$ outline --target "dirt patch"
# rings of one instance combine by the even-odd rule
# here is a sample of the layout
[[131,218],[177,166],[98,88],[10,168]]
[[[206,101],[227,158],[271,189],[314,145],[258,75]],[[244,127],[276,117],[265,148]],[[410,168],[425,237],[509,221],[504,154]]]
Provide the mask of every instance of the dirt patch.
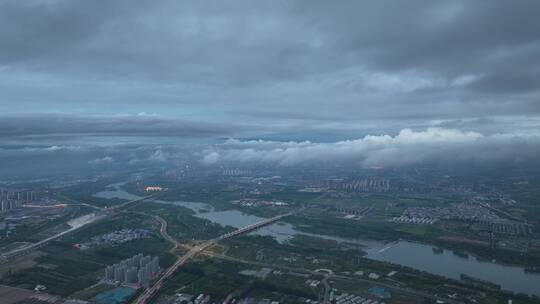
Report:
[[34,251],[29,254],[16,258],[12,260],[5,264],[0,264],[0,278],[6,275],[12,274],[24,269],[30,268],[36,265],[35,259],[44,254],[38,251]]
[[25,289],[11,287],[3,285],[0,285],[0,299],[2,300],[2,304],[13,304],[17,302],[21,301],[30,297],[34,294],[33,292]]

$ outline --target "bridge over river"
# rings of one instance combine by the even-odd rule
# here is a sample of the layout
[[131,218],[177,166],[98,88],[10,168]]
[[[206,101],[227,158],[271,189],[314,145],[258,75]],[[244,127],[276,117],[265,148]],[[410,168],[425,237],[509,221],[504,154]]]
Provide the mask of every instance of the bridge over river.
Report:
[[278,221],[287,216],[299,211],[301,210],[280,215],[267,219],[262,220],[256,223],[249,225],[228,233],[222,235],[216,238],[203,242],[203,243],[193,247],[186,253],[178,258],[174,264],[168,268],[154,284],[143,292],[133,303],[136,304],[146,304],[156,293],[162,286],[167,279],[170,278],[177,269],[194,256],[222,240],[234,237],[238,235],[250,232]]

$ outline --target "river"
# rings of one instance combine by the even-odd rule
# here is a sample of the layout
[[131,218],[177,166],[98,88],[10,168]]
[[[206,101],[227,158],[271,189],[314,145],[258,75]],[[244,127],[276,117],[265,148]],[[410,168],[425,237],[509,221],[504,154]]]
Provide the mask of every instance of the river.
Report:
[[[216,210],[209,204],[199,202],[179,201],[175,201],[151,200],[156,203],[174,205],[188,208],[194,211],[196,216],[224,226],[231,226],[236,228],[240,228],[264,219],[254,215],[247,214],[238,210]],[[366,246],[371,242],[360,240],[348,239],[331,236],[312,234],[303,232],[296,230],[294,226],[288,223],[278,222],[259,229],[250,233],[253,234],[274,237],[278,242],[282,243],[290,239],[299,234],[333,240],[340,242],[346,242],[355,243],[361,245]],[[124,183],[116,183],[108,186],[106,190],[94,194],[95,197],[110,199],[117,198],[128,200],[134,200],[142,197],[127,192],[119,188]]]
[[[389,244],[358,239],[347,239],[326,235],[312,234],[299,231],[292,224],[279,222],[250,233],[254,234],[274,237],[280,244],[299,234],[343,242],[355,243],[364,246],[368,258],[381,261],[393,263],[453,279],[459,279],[461,274],[466,274],[475,278],[482,279],[501,285],[502,289],[520,293],[540,295],[540,274],[526,273],[522,267],[507,266],[495,263],[479,261],[472,257],[465,258],[457,256],[447,249],[440,254],[434,253],[430,245],[416,243],[405,241],[400,241]],[[173,202],[158,200],[152,200],[157,203],[175,205],[188,208],[194,211],[196,216],[226,226],[238,228],[260,221],[261,217],[244,213],[238,210],[216,210],[209,204],[197,202],[179,201]],[[102,198],[119,198],[129,200],[133,200],[141,197],[120,189],[120,184],[113,184],[104,191],[99,192],[93,195]]]
[[438,254],[433,252],[432,246],[424,244],[405,241],[399,241],[393,243],[375,247],[368,249],[368,258],[381,261],[389,262],[405,266],[450,278],[459,280],[461,274],[466,274],[472,277],[489,281],[501,285],[502,289],[520,293],[540,295],[540,274],[527,273],[520,267],[508,266],[490,262],[482,262],[471,256],[467,257],[461,257],[448,250],[443,250],[443,252]]

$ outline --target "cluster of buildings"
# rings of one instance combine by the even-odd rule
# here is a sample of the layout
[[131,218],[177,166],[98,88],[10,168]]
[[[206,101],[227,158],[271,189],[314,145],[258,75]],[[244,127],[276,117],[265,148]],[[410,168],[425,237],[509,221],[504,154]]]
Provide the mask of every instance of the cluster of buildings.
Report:
[[479,224],[483,226],[485,230],[500,234],[519,235],[526,235],[532,233],[532,226],[527,224],[510,220],[503,219],[496,221],[480,221]]
[[[249,298],[243,298],[235,302],[238,304],[279,304],[279,302],[268,299],[260,299],[248,297]],[[317,301],[309,300],[309,299],[304,302],[306,304],[318,304],[318,302]]]
[[37,200],[37,193],[33,191],[13,191],[2,189],[0,189],[0,212],[6,212],[10,210],[15,209],[21,208],[24,203],[28,203]]
[[116,231],[106,234],[98,236],[93,237],[87,242],[73,245],[76,248],[83,250],[93,247],[105,245],[116,245],[143,238],[149,237],[153,233],[149,230],[145,229],[130,229],[126,228],[121,230]]
[[146,186],[144,189],[145,192],[159,192],[164,190],[165,189],[159,186]]
[[116,264],[108,266],[105,270],[104,281],[111,283],[130,284],[137,284],[140,286],[148,287],[151,280],[155,278],[160,271],[159,262],[159,257],[144,256],[141,254],[137,254],[137,255],[122,261]]
[[351,208],[336,207],[333,211],[335,212],[339,215],[343,215],[343,218],[348,219],[360,219],[369,214],[373,209],[372,207]]
[[267,200],[251,199],[243,199],[241,200],[236,200],[232,201],[233,204],[237,204],[242,206],[245,207],[268,206],[288,206],[289,204],[285,202],[281,201],[271,201]]
[[445,220],[477,221],[497,221],[501,219],[495,214],[482,206],[475,204],[460,203],[462,204],[454,204],[449,207],[409,207],[404,211],[403,216],[411,218],[421,218]]
[[461,203],[459,204],[454,204],[449,207],[411,207],[406,209],[402,216],[393,218],[392,221],[396,222],[420,224],[432,224],[439,220],[453,220],[471,222],[481,227],[481,229],[491,232],[500,234],[519,235],[524,235],[532,233],[532,227],[525,223],[501,218],[492,211],[478,204],[470,203]]
[[[211,303],[234,304],[278,304],[281,302],[265,298],[258,298],[250,297],[240,298],[236,298],[231,294],[224,299],[217,301],[216,299],[212,300],[210,296],[206,294],[202,293],[198,295],[187,294],[183,293],[178,293],[172,296],[166,296],[159,299],[156,303],[159,304],[207,304]],[[298,303],[310,304],[319,304],[319,302],[315,300],[300,298],[300,302],[299,300]],[[371,303],[374,304],[380,304],[378,303]]]
[[[196,295],[187,294],[183,293],[177,293],[179,294],[175,294],[172,298],[166,299],[164,300],[166,301],[158,301],[159,304],[165,303],[170,304],[205,304],[210,303],[211,298],[210,295],[207,295],[202,293],[196,296]],[[227,303],[224,300],[223,303]]]
[[348,192],[390,192],[390,181],[387,179],[381,179],[363,178],[363,179],[348,181],[330,185],[330,189],[341,190]]
[[431,225],[437,222],[439,220],[434,218],[429,218],[423,217],[425,218],[416,217],[412,217],[401,215],[403,216],[397,217],[393,217],[391,221],[393,222],[400,223],[420,224]]
[[248,176],[252,174],[251,170],[243,169],[238,169],[234,168],[236,169],[223,169],[222,171],[222,175],[227,176]]
[[334,290],[332,290],[330,296],[330,300],[332,303],[339,304],[385,304],[385,302],[380,302],[377,300],[370,299],[366,297],[354,294],[351,294],[344,292],[339,295],[334,295]]

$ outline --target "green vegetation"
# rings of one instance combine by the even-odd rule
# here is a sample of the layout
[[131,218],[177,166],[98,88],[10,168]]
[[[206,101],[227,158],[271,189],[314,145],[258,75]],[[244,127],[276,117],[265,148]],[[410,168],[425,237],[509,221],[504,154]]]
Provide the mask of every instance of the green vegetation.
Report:
[[45,238],[65,229],[69,228],[66,223],[69,220],[91,212],[90,208],[82,206],[70,206],[62,209],[57,213],[57,217],[48,220],[44,215],[39,215],[43,218],[32,219],[23,221],[22,224],[18,225],[13,233],[7,238],[0,239],[0,246],[17,242],[35,242]]
[[63,237],[64,242],[69,243],[69,242],[74,243],[83,242],[91,238],[91,237],[109,233],[113,231],[125,228],[135,229],[138,228],[144,228],[155,231],[156,237],[159,230],[159,223],[151,217],[143,214],[126,212],[117,214],[110,217],[105,220],[101,220],[75,232]]
[[[225,241],[227,255],[233,256],[244,260],[257,261],[279,268],[288,269],[311,270],[322,268],[332,269],[336,275],[333,279],[336,287],[353,292],[364,292],[370,287],[377,285],[388,287],[396,297],[396,303],[411,303],[411,298],[416,300],[425,296],[435,295],[460,294],[462,298],[473,297],[481,303],[504,303],[509,296],[502,293],[469,286],[463,283],[405,267],[372,260],[363,257],[360,250],[349,244],[338,244],[334,242],[311,237],[301,236],[296,237],[286,244],[280,244],[267,237],[253,236],[245,236]],[[535,299],[520,296],[512,295],[513,299],[519,299],[520,303],[535,303]],[[366,277],[370,273],[376,273],[381,277],[377,280],[371,280]],[[393,270],[397,273],[391,277],[386,276]],[[363,271],[362,275],[355,274],[356,271]],[[422,294],[416,294],[415,290],[422,291]]]
[[[222,299],[232,294],[236,297],[264,297],[286,303],[303,298],[318,299],[322,287],[312,288],[305,284],[306,277],[321,279],[320,274],[308,274],[316,269],[325,268],[333,270],[336,275],[331,279],[333,286],[352,292],[362,293],[377,283],[392,289],[394,303],[406,303],[435,294],[459,294],[461,298],[474,297],[481,303],[499,303],[506,297],[502,293],[486,290],[476,290],[465,284],[408,268],[367,259],[362,245],[351,242],[341,242],[298,234],[287,242],[279,243],[270,236],[243,235],[221,242],[218,246],[221,253],[232,258],[199,256],[181,267],[165,285],[159,294],[171,294],[181,292],[196,294],[201,293],[210,294],[213,299]],[[157,179],[154,183],[169,189],[157,194],[159,199],[171,202],[180,200],[206,203],[218,210],[236,210],[263,217],[268,217],[309,205],[305,211],[285,219],[303,232],[348,238],[390,241],[404,239],[422,242],[473,254],[482,258],[534,266],[540,264],[540,256],[533,253],[523,254],[492,249],[478,236],[479,230],[466,222],[448,221],[433,225],[419,225],[389,222],[390,217],[400,215],[406,208],[414,206],[434,207],[460,201],[460,197],[454,193],[436,195],[428,183],[414,193],[388,193],[335,196],[298,191],[295,187],[282,187],[271,193],[250,194],[246,185],[233,185],[225,179],[212,183],[193,181],[178,183]],[[169,234],[184,243],[210,239],[234,229],[217,224],[196,216],[193,210],[180,206],[143,201],[127,207],[123,212],[91,225],[42,249],[44,255],[36,259],[37,264],[9,275],[0,282],[30,288],[37,284],[45,284],[52,293],[67,295],[77,291],[80,296],[86,298],[105,287],[83,290],[97,281],[104,267],[140,252],[159,256],[163,266],[171,264],[175,258],[169,253],[170,245],[159,237],[159,224],[151,215],[158,215],[167,221]],[[154,237],[113,247],[103,246],[84,251],[72,248],[72,244],[122,228],[146,228],[155,231]],[[63,192],[67,196],[100,206],[116,204],[125,200],[108,200],[93,198],[93,194],[112,182],[110,180],[73,187]],[[280,200],[289,203],[288,207],[263,206],[247,207],[231,203],[242,198],[255,198],[259,200]],[[373,207],[372,211],[360,220],[345,219],[334,209]],[[262,279],[238,273],[243,270],[259,270],[262,266],[281,270]],[[505,209],[518,217],[527,217],[535,207],[532,203],[513,206]],[[145,195],[139,184],[129,183],[121,187],[131,193]],[[382,276],[377,280],[367,279],[369,272]],[[438,182],[449,187],[455,185],[444,178]],[[392,278],[386,275],[392,271],[398,271]],[[528,194],[531,200],[536,193],[532,190]],[[57,225],[48,227],[53,230],[61,226]],[[523,298],[523,304],[531,299]],[[423,291],[416,295],[414,290]],[[150,180],[144,183],[155,184]]]
[[233,230],[235,228],[229,227],[224,227],[218,224],[194,216],[194,211],[185,207],[166,204],[147,202],[142,202],[128,209],[132,211],[143,212],[152,215],[158,215],[165,219],[168,223],[168,231],[170,235],[181,241],[204,240],[213,238],[222,234]]
[[269,298],[277,300],[281,298],[283,303],[294,302],[298,297],[317,298],[317,293],[312,290],[304,284],[304,278],[300,278],[283,275],[275,275],[271,274],[265,279],[259,279],[249,276],[239,274],[240,271],[253,268],[251,266],[222,260],[204,258],[200,258],[185,265],[176,272],[171,279],[166,282],[160,292],[160,294],[184,293],[197,294],[203,293],[209,295],[214,299],[223,299],[231,294],[238,298],[243,297]]
[[191,262],[181,267],[173,277],[166,283],[161,292],[166,294],[182,292],[189,293],[204,293],[209,294],[213,297],[224,298],[230,293],[234,291],[241,286],[248,282],[248,278],[237,274],[241,269],[238,264],[207,259],[197,261]]
[[334,241],[312,237],[299,235],[295,236],[292,240],[283,244],[276,242],[273,238],[253,235],[249,235],[227,240],[224,244],[227,255],[246,260],[262,262],[287,267],[293,267],[299,269],[314,270],[320,268],[330,268],[336,271],[348,271],[359,268],[359,262],[364,254],[359,245],[347,244],[349,245],[339,245]]
[[[369,217],[359,221],[353,221],[340,218],[330,217],[323,214],[317,216],[307,217],[298,215],[289,217],[285,220],[290,223],[295,225],[296,229],[309,233],[338,236],[346,238],[367,239],[373,240],[392,241],[403,239],[425,243],[469,253],[484,259],[497,261],[508,264],[526,266],[533,266],[540,265],[540,253],[534,252],[523,253],[491,248],[487,242],[458,242],[449,240],[442,238],[449,233],[443,229],[445,228],[438,225],[420,225],[388,222],[375,218]],[[471,233],[471,229],[466,229],[463,234]],[[454,230],[455,233],[460,230]]]
[[420,228],[415,225],[400,224],[372,219],[364,219],[360,221],[353,221],[345,219],[326,216],[323,214],[319,216],[310,218],[299,216],[292,216],[287,218],[287,222],[294,224],[298,230],[316,234],[331,235],[348,238],[382,240],[393,241],[402,238],[415,240],[426,239],[426,237],[436,238],[441,235],[441,231],[434,226],[429,226],[430,229]]
[[63,190],[59,193],[61,197],[66,197],[75,201],[81,202],[101,207],[111,206],[119,204],[126,201],[122,199],[116,198],[108,199],[92,196],[96,193],[105,190],[107,186],[116,181],[116,180],[105,179],[97,182],[90,182],[62,189]]
[[[44,254],[35,260],[37,264],[30,268],[23,269],[1,279],[0,283],[15,286],[31,289],[38,284],[46,285],[50,293],[66,296],[83,289],[97,282],[102,274],[103,269],[108,265],[113,264],[139,253],[159,256],[161,265],[165,267],[174,261],[174,257],[168,252],[170,245],[157,234],[157,228],[155,221],[142,215],[132,215],[118,215],[112,218],[89,225],[76,233],[67,236],[60,240],[51,243],[40,250]],[[156,233],[154,237],[126,243],[113,247],[100,247],[82,251],[73,247],[73,243],[87,240],[91,236],[108,233],[121,228],[133,228],[136,227],[153,229]]]

